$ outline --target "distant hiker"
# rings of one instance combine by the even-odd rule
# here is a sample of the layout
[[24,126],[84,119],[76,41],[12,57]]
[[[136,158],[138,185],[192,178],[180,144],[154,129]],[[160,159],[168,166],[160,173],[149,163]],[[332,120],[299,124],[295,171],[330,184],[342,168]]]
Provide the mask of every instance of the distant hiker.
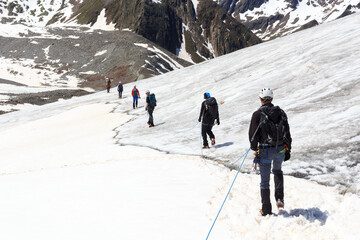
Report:
[[117,89],[119,94],[119,98],[122,98],[123,86],[121,82],[122,81],[120,81],[117,87]]
[[220,124],[218,109],[218,105],[216,100],[215,98],[210,96],[210,93],[206,92],[205,94],[204,92],[204,99],[205,99],[202,103],[201,107],[200,114],[198,121],[201,122],[202,119],[202,129],[203,147],[205,149],[209,148],[208,142],[207,139],[207,135],[209,135],[211,142],[212,145],[215,145],[215,137],[212,131],[212,127],[214,126],[215,119],[216,120],[218,125]]
[[260,167],[261,182],[260,185],[262,208],[260,211],[263,216],[273,213],[270,198],[270,192],[269,183],[270,179],[271,163],[273,163],[272,171],[274,175],[275,191],[275,198],[278,208],[284,208],[284,192],[283,181],[282,162],[290,159],[291,144],[292,140],[286,113],[281,108],[272,104],[273,96],[273,91],[269,88],[262,88],[259,95],[262,106],[258,110],[253,113],[249,130],[249,138],[251,146],[251,149],[255,151],[254,168],[255,170],[258,163]]
[[108,94],[110,92],[111,84],[111,79],[109,78],[108,77],[106,83],[106,87]]
[[146,105],[145,109],[148,113],[149,115],[149,119],[147,123],[148,123],[149,127],[154,127],[153,114],[153,112],[156,106],[156,101],[155,94],[153,93],[150,94],[150,92],[148,89],[146,92]]
[[132,90],[132,93],[131,93],[133,97],[133,108],[134,110],[136,106],[137,109],[138,105],[138,98],[140,98],[140,94],[137,88],[136,89],[136,84]]

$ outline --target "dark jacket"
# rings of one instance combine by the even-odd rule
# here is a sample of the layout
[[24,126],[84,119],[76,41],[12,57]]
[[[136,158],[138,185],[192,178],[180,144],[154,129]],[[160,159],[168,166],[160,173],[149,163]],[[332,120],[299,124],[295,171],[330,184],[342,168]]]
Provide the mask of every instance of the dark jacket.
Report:
[[[262,115],[261,110],[262,110],[267,113],[267,109],[268,109],[275,106],[271,103],[267,103],[259,108],[258,110],[253,113],[250,125],[249,132],[249,138],[252,150],[256,151],[258,144],[261,144],[265,142],[265,140],[261,138],[261,133],[260,135],[261,128],[259,128],[260,120]],[[291,149],[291,145],[292,139],[291,137],[289,125],[287,121],[285,123],[285,128],[286,134],[285,138],[285,143],[288,147],[290,151]],[[275,114],[268,116],[275,122],[279,122],[282,115],[278,112],[273,113]],[[282,111],[285,116],[286,116],[285,112]]]
[[122,83],[119,83],[117,90],[120,92],[124,91],[123,90],[123,86]]
[[202,124],[209,125],[214,125],[215,120],[217,120],[218,125],[220,123],[219,114],[217,110],[217,117],[213,117],[209,112],[206,107],[206,101],[209,99],[207,99],[202,102],[200,113],[199,119],[199,123],[200,122],[202,118]]

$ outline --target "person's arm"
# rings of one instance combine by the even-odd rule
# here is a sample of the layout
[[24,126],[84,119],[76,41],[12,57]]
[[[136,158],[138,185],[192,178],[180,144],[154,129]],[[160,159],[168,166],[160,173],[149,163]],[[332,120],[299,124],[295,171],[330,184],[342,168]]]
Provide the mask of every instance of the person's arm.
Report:
[[220,125],[220,121],[218,107],[217,110],[217,124]]
[[146,97],[146,103],[145,110],[148,110],[149,105],[150,101],[149,97]]
[[260,118],[261,114],[259,110],[255,112],[254,112],[251,119],[249,130],[249,139],[251,147],[252,150],[256,151],[258,146],[259,138],[259,128]]
[[139,99],[140,98],[140,94],[138,90],[139,89],[136,89],[138,94]]
[[204,102],[203,102],[201,106],[201,107],[199,118],[198,120],[200,123],[205,109]]
[[[290,128],[288,122],[288,120],[286,122],[285,125],[286,134],[285,138],[285,142],[289,150],[290,152],[291,150],[292,139],[291,137]],[[289,119],[287,117],[288,116],[284,113],[286,117],[287,118],[285,119]]]

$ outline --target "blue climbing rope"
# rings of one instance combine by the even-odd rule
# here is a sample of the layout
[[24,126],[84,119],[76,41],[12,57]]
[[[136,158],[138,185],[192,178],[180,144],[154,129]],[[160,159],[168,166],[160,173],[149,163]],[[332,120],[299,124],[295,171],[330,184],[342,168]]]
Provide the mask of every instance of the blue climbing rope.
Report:
[[245,152],[245,153],[231,164],[227,167],[230,168],[240,160],[242,159],[245,154],[247,154],[247,152]]
[[245,154],[243,156],[245,155],[241,164],[231,185],[227,194],[225,198],[217,215],[212,225],[206,238],[206,240],[208,239],[211,232],[215,224],[218,217],[219,216],[226,201],[235,182],[238,175],[247,156],[250,150],[250,147]]

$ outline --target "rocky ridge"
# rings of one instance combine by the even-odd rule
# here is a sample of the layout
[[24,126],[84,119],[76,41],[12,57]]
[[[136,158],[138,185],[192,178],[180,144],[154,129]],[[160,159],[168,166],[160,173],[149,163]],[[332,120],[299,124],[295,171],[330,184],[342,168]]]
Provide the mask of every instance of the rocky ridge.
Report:
[[107,23],[120,30],[128,29],[140,35],[179,56],[188,55],[186,59],[192,62],[200,62],[214,57],[223,55],[245,47],[260,43],[260,39],[211,0],[164,0],[160,1],[142,0],[67,0],[57,1],[49,0],[37,3],[37,7],[33,8],[26,4],[35,0],[13,0],[6,4],[0,2],[0,8],[5,16],[2,21],[22,22],[31,23],[37,21],[49,26],[58,25],[65,25],[74,23],[91,26],[97,23],[103,14]]
[[216,0],[217,3],[226,11],[250,29],[259,37],[263,40],[267,40],[282,36],[326,22],[360,11],[360,0],[282,0],[278,1],[270,0]]

